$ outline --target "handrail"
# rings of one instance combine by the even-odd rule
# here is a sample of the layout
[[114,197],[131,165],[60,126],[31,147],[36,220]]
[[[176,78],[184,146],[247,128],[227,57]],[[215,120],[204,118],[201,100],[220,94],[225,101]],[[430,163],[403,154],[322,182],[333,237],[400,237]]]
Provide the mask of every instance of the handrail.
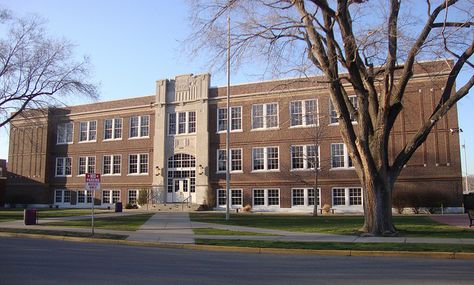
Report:
[[188,207],[192,196],[188,196],[187,198],[182,201],[181,200],[182,211],[184,211],[184,203],[185,205],[185,202]]

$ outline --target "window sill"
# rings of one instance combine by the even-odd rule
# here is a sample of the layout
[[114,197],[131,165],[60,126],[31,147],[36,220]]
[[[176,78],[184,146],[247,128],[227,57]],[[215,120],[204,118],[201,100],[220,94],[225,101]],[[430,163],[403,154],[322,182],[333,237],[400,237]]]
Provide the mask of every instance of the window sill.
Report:
[[316,124],[312,124],[310,125],[300,125],[290,126],[289,129],[297,129],[306,128],[317,127],[320,125]]
[[270,128],[261,128],[251,129],[251,132],[268,131],[277,130],[280,130],[280,127],[274,127]]
[[147,176],[150,174],[146,173],[135,173],[131,174],[127,174],[127,176]]
[[329,171],[333,171],[346,170],[355,170],[355,167],[337,167],[335,168],[330,168]]
[[[231,171],[228,173],[233,174],[240,174],[245,172],[242,171]],[[226,174],[226,171],[217,171],[216,174]]]
[[98,141],[96,140],[88,140],[84,141],[80,141],[78,142],[79,144],[86,143],[94,143]]
[[137,140],[144,139],[148,139],[151,137],[147,136],[142,136],[144,137],[129,137],[128,140]]
[[55,175],[56,178],[63,178],[72,177],[72,175]]
[[[241,129],[237,129],[239,130],[231,130],[230,133],[241,133],[244,131]],[[216,134],[224,134],[228,132],[225,130],[221,131],[217,131]]]
[[[290,172],[308,172],[316,170],[314,169],[307,168],[303,169],[290,169]],[[319,171],[321,171],[321,168],[316,169]]]
[[251,173],[264,173],[273,172],[277,173],[275,172],[280,172],[280,170],[278,169],[274,170],[252,170]]
[[113,139],[104,139],[101,141],[105,142],[118,141],[122,141],[122,138],[115,138]]
[[116,176],[117,177],[121,176],[121,172],[120,174],[102,174],[102,177],[112,177]]
[[69,145],[73,144],[73,142],[59,143],[57,141],[56,145]]

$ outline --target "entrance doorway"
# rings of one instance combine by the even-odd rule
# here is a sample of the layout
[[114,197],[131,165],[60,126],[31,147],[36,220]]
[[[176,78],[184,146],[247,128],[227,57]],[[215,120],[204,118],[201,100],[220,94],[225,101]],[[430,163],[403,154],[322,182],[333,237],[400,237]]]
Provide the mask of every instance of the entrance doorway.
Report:
[[176,202],[182,202],[187,198],[188,198],[190,194],[189,190],[190,180],[189,178],[176,178],[174,179],[173,180],[173,201]]
[[196,166],[195,157],[189,154],[179,153],[168,158],[167,179],[167,195],[166,202],[171,203],[178,203],[186,200],[186,202],[195,203],[196,197],[195,189],[196,177]]

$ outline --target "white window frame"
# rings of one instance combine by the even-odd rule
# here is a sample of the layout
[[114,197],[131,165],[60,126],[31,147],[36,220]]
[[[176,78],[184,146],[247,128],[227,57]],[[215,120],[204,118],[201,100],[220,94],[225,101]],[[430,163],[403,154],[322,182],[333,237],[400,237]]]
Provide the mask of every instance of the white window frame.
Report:
[[[320,147],[319,145],[316,147],[316,145],[312,144],[310,145],[291,145],[290,148],[290,163],[291,171],[293,171],[314,170],[316,168],[312,167],[309,167],[308,154],[308,147],[313,146],[316,148],[317,170],[318,169],[319,171],[320,167]],[[297,147],[302,147],[303,149],[303,167],[301,168],[295,168],[293,164],[293,160],[294,148]]]
[[[332,101],[330,97],[329,100],[329,125],[333,126],[335,125],[339,125],[338,119],[333,102]],[[358,110],[358,104],[357,97],[358,96],[354,95],[347,96],[351,102],[356,110]],[[352,114],[351,117],[352,124],[357,124],[357,122],[356,118],[352,118]]]
[[[138,116],[134,116],[130,117],[129,122],[129,139],[140,139],[149,138],[150,136],[150,127],[151,123],[150,119],[150,115],[136,115]],[[138,118],[137,132],[137,134],[136,136],[132,136],[132,121],[134,118]],[[148,121],[147,125],[143,125],[142,127],[142,121],[144,117],[147,117],[147,121]],[[142,128],[144,128],[146,127],[147,129],[148,130],[146,135],[142,135]]]
[[[58,145],[73,144],[74,129],[74,125],[73,122],[62,122],[64,123],[59,123],[57,126],[57,140],[56,144]],[[64,138],[64,141],[60,141],[60,138]],[[70,141],[67,139],[70,138]],[[69,133],[70,130],[70,135]]]
[[[79,122],[79,129],[78,133],[79,137],[78,138],[78,142],[81,143],[96,142],[97,140],[97,120],[93,120],[89,121],[83,121]],[[85,124],[86,124],[86,137],[83,141],[81,138],[82,130],[82,125]],[[95,122],[95,129],[93,130],[91,130],[91,123],[92,123]],[[92,135],[93,131],[95,135],[95,139],[91,139]]]
[[[78,175],[76,176],[85,176],[86,173],[96,173],[97,171],[97,160],[95,156],[82,156],[78,158]],[[85,158],[85,163],[86,161],[85,168],[85,173],[81,174],[80,171],[81,166],[80,163],[82,158]],[[89,172],[89,167],[93,166],[92,165],[90,160],[91,160],[92,157],[94,161],[93,168],[94,166],[94,170],[93,172]]]
[[[134,189],[128,189],[127,194],[127,204],[138,205],[139,191],[140,190]],[[130,199],[131,197],[130,193],[131,193],[134,192],[135,194],[135,201],[132,203]]]
[[[55,164],[55,177],[72,177],[72,163],[73,165],[72,157],[56,157]],[[61,159],[63,162],[62,169],[62,173],[64,174],[58,174],[58,163]],[[67,167],[66,163],[69,158],[70,164],[69,162],[70,173],[65,175]]]
[[[231,196],[230,201],[230,207],[233,208],[242,208],[243,206],[243,190],[238,188],[232,188],[234,189],[230,189]],[[216,192],[216,206],[219,208],[224,208],[226,207],[226,203],[222,204],[219,203],[220,199],[221,198],[226,198],[226,189],[217,189]],[[240,197],[241,203],[239,204],[234,204],[233,202],[233,198],[240,198],[235,196],[234,197],[235,192],[236,191],[240,192]],[[221,197],[221,192],[222,193],[224,194],[224,197]]]
[[[309,203],[309,201],[311,197],[309,194],[309,190],[315,189],[312,187],[293,187],[291,190],[291,202],[292,208],[314,208],[314,205]],[[296,190],[303,190],[303,205],[295,205],[294,202],[294,191]],[[319,186],[314,193],[318,195],[318,202],[317,206],[321,208],[321,189]],[[314,200],[317,197],[313,197]]]
[[[319,106],[318,99],[307,99],[303,100],[299,100],[291,101],[289,105],[290,123],[290,128],[310,127],[319,126]],[[293,123],[292,119],[294,114],[292,108],[292,104],[298,103],[297,102],[301,103],[301,114],[302,118],[301,120],[301,124],[297,124],[293,125]],[[308,114],[306,110],[307,107],[305,103],[309,101],[314,101],[315,107],[315,113],[314,115],[315,119],[315,123],[311,124],[308,124],[307,120]]]
[[[55,189],[54,198],[54,204],[57,205],[71,205],[72,191],[67,189]],[[61,201],[58,202],[57,199],[58,196],[57,193],[61,193]],[[66,199],[66,193],[69,193],[69,202],[65,201]]]
[[[269,146],[265,147],[253,147],[252,150],[252,172],[276,172],[280,171],[280,155],[279,146]],[[268,159],[269,161],[268,154],[268,149],[270,148],[276,148],[278,153],[278,168],[276,169],[268,169],[268,164],[269,166]],[[262,169],[255,169],[255,154],[254,150],[256,150],[257,149],[263,149],[264,158],[263,156],[264,164],[264,168]]]
[[[362,208],[363,206],[364,199],[363,198],[363,191],[362,187],[332,187],[331,190],[331,199],[332,207],[335,208]],[[342,205],[335,205],[335,202],[334,204],[335,198],[334,193],[335,189],[344,190],[344,204]],[[352,196],[350,194],[350,190],[352,190],[355,189],[360,190],[360,196],[361,204],[351,204],[351,200]]]
[[[243,149],[241,148],[233,148],[229,150],[231,154],[230,167],[230,173],[242,173],[243,171]],[[216,173],[225,173],[228,165],[227,158],[226,149],[217,149],[216,152]],[[241,169],[237,170],[233,170],[232,167],[232,163],[237,160],[233,160],[232,154],[236,151],[240,151],[240,163]],[[224,162],[225,169],[220,169],[220,162]],[[225,155],[223,160],[220,159],[220,153],[222,153]]]
[[[230,125],[230,132],[242,132],[242,106],[231,106],[230,109],[231,116]],[[217,109],[216,118],[216,127],[217,133],[226,133],[227,131],[227,125],[228,121],[227,108],[219,108]],[[235,110],[239,110],[241,116],[237,117],[233,117],[233,111]],[[219,116],[221,111],[225,111],[226,114],[225,119],[220,119]],[[233,123],[234,121],[238,121],[240,125],[240,128],[233,128]]]
[[[280,208],[281,202],[281,192],[279,188],[274,188],[270,187],[268,188],[253,188],[252,191],[252,207],[256,209],[261,208]],[[278,205],[269,205],[269,199],[273,197],[270,197],[269,195],[269,190],[277,190],[278,192]],[[255,191],[257,191],[258,190],[263,190],[264,195],[263,200],[264,200],[264,204],[262,205],[255,205]]]
[[[91,205],[94,201],[94,197],[92,197],[92,192],[94,191],[79,189],[81,190],[77,190],[76,204],[79,205]],[[79,202],[79,198],[83,198],[79,196],[82,196],[81,193],[84,193],[84,202]]]
[[[105,176],[121,176],[122,155],[120,154],[117,155],[103,155],[102,160],[102,174]],[[105,161],[105,157],[108,157],[110,160],[110,173],[106,173],[105,170],[105,165],[106,167]],[[114,172],[115,161],[115,157],[119,157],[120,162],[119,167],[119,172],[117,173]]]
[[[121,202],[121,191],[117,189],[105,189],[107,190],[102,190],[102,201],[101,199],[102,204],[109,205],[115,204],[116,203]],[[103,194],[107,193],[107,198],[108,196],[109,202],[108,203],[104,202],[105,195]],[[117,194],[118,192],[118,200],[116,201],[113,200],[117,197],[113,194]]]
[[[350,158],[347,147],[346,146],[344,143],[331,143],[330,148],[330,160],[331,166],[330,170],[343,169],[356,169],[352,161],[352,167],[350,164]],[[334,166],[333,161],[333,155],[334,157],[333,150],[333,145],[342,145],[343,147],[343,166]]]
[[[150,157],[148,153],[140,153],[136,154],[129,154],[128,165],[128,175],[132,176],[135,175],[148,175],[149,173]],[[130,168],[131,164],[130,163],[130,158],[133,156],[137,156],[137,172],[132,173],[130,172]],[[146,157],[145,156],[147,157],[147,164],[146,162],[147,168],[147,172],[141,172],[142,157]]]
[[[279,106],[278,102],[269,102],[271,103],[254,104],[252,105],[251,116],[251,123],[252,129],[253,131],[260,130],[267,130],[278,129],[279,127]],[[276,111],[276,126],[272,126],[272,127],[267,126],[268,108],[271,105],[275,105]],[[262,106],[263,127],[255,127],[254,122],[254,114],[255,116],[254,109],[258,106]]]
[[[179,136],[183,135],[196,134],[197,130],[197,112],[195,111],[185,111],[181,112],[168,113],[167,132],[168,136]],[[179,118],[180,113],[185,115],[184,128],[184,132],[179,132],[180,123]],[[191,120],[190,122],[191,113],[194,113],[194,131],[190,131]],[[170,125],[171,121],[171,117],[175,118],[174,119],[174,134],[171,130]]]
[[[107,141],[122,140],[123,134],[123,119],[121,118],[111,118],[109,119],[104,119],[104,120],[103,141]],[[112,125],[111,132],[111,138],[106,138],[106,133],[107,129],[106,126],[107,121],[111,121]],[[117,136],[116,134],[117,129],[118,130],[120,129],[120,136]],[[116,126],[116,122],[120,122],[120,128],[118,128]]]

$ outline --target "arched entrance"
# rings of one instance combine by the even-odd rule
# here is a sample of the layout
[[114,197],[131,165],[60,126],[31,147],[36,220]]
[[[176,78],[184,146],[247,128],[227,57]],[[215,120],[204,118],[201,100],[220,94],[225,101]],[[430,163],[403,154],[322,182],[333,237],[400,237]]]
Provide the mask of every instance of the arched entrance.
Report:
[[168,158],[167,177],[167,203],[188,201],[194,203],[196,199],[195,194],[195,180],[196,166],[195,157],[191,155],[183,153],[178,153]]

